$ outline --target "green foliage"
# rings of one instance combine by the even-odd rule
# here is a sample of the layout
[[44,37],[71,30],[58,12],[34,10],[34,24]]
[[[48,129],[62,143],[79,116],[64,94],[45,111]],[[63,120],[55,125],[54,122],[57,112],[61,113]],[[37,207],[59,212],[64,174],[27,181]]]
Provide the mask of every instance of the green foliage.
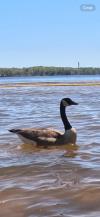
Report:
[[87,75],[100,74],[100,68],[88,68],[90,67],[85,68],[81,68],[77,69],[79,68],[63,67],[50,67],[38,66],[34,66],[36,67],[22,68],[0,68],[0,77],[13,76],[40,76],[51,75],[49,76],[56,75]]

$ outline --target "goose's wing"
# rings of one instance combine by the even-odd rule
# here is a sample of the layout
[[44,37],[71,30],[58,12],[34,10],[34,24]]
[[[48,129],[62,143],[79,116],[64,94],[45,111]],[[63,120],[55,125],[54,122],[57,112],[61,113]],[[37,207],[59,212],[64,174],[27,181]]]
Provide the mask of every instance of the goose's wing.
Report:
[[38,143],[42,143],[41,144],[49,142],[50,143],[55,143],[58,138],[61,138],[59,137],[63,134],[59,131],[48,128],[39,128],[41,129],[36,128],[32,128],[30,129],[13,129],[9,131],[12,132],[22,136],[23,137],[27,139],[32,140]]

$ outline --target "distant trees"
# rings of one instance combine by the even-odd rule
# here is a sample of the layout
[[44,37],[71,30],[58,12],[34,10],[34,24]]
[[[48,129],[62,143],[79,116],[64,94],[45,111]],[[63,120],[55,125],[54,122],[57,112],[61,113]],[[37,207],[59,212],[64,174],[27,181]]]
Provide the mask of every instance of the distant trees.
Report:
[[56,75],[87,75],[100,74],[100,68],[91,68],[93,67],[89,68],[88,67],[86,68],[79,68],[63,67],[51,67],[37,66],[33,66],[35,67],[23,68],[0,68],[0,75],[1,77],[10,76],[40,76],[51,75],[49,76]]

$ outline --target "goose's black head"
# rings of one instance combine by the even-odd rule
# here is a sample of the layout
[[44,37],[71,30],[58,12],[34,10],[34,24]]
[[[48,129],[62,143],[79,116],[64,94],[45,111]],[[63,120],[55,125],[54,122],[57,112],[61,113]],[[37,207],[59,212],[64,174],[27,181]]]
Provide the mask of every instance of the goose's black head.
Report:
[[79,104],[75,102],[69,98],[63,98],[61,101],[61,103],[64,107],[72,105],[77,105]]

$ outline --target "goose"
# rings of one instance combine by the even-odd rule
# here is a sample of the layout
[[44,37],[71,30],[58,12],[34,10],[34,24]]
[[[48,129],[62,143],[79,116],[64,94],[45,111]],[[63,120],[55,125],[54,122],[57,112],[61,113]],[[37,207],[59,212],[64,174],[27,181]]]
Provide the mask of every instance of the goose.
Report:
[[26,128],[18,129],[10,129],[9,131],[18,135],[21,140],[26,144],[32,144],[37,146],[38,145],[43,145],[47,147],[49,145],[57,145],[72,144],[76,144],[76,140],[77,136],[76,129],[72,127],[66,115],[65,108],[72,105],[77,105],[79,104],[75,102],[69,98],[63,98],[60,103],[60,115],[64,126],[65,132],[63,133],[57,130],[55,130],[51,128],[32,128],[24,129]]

